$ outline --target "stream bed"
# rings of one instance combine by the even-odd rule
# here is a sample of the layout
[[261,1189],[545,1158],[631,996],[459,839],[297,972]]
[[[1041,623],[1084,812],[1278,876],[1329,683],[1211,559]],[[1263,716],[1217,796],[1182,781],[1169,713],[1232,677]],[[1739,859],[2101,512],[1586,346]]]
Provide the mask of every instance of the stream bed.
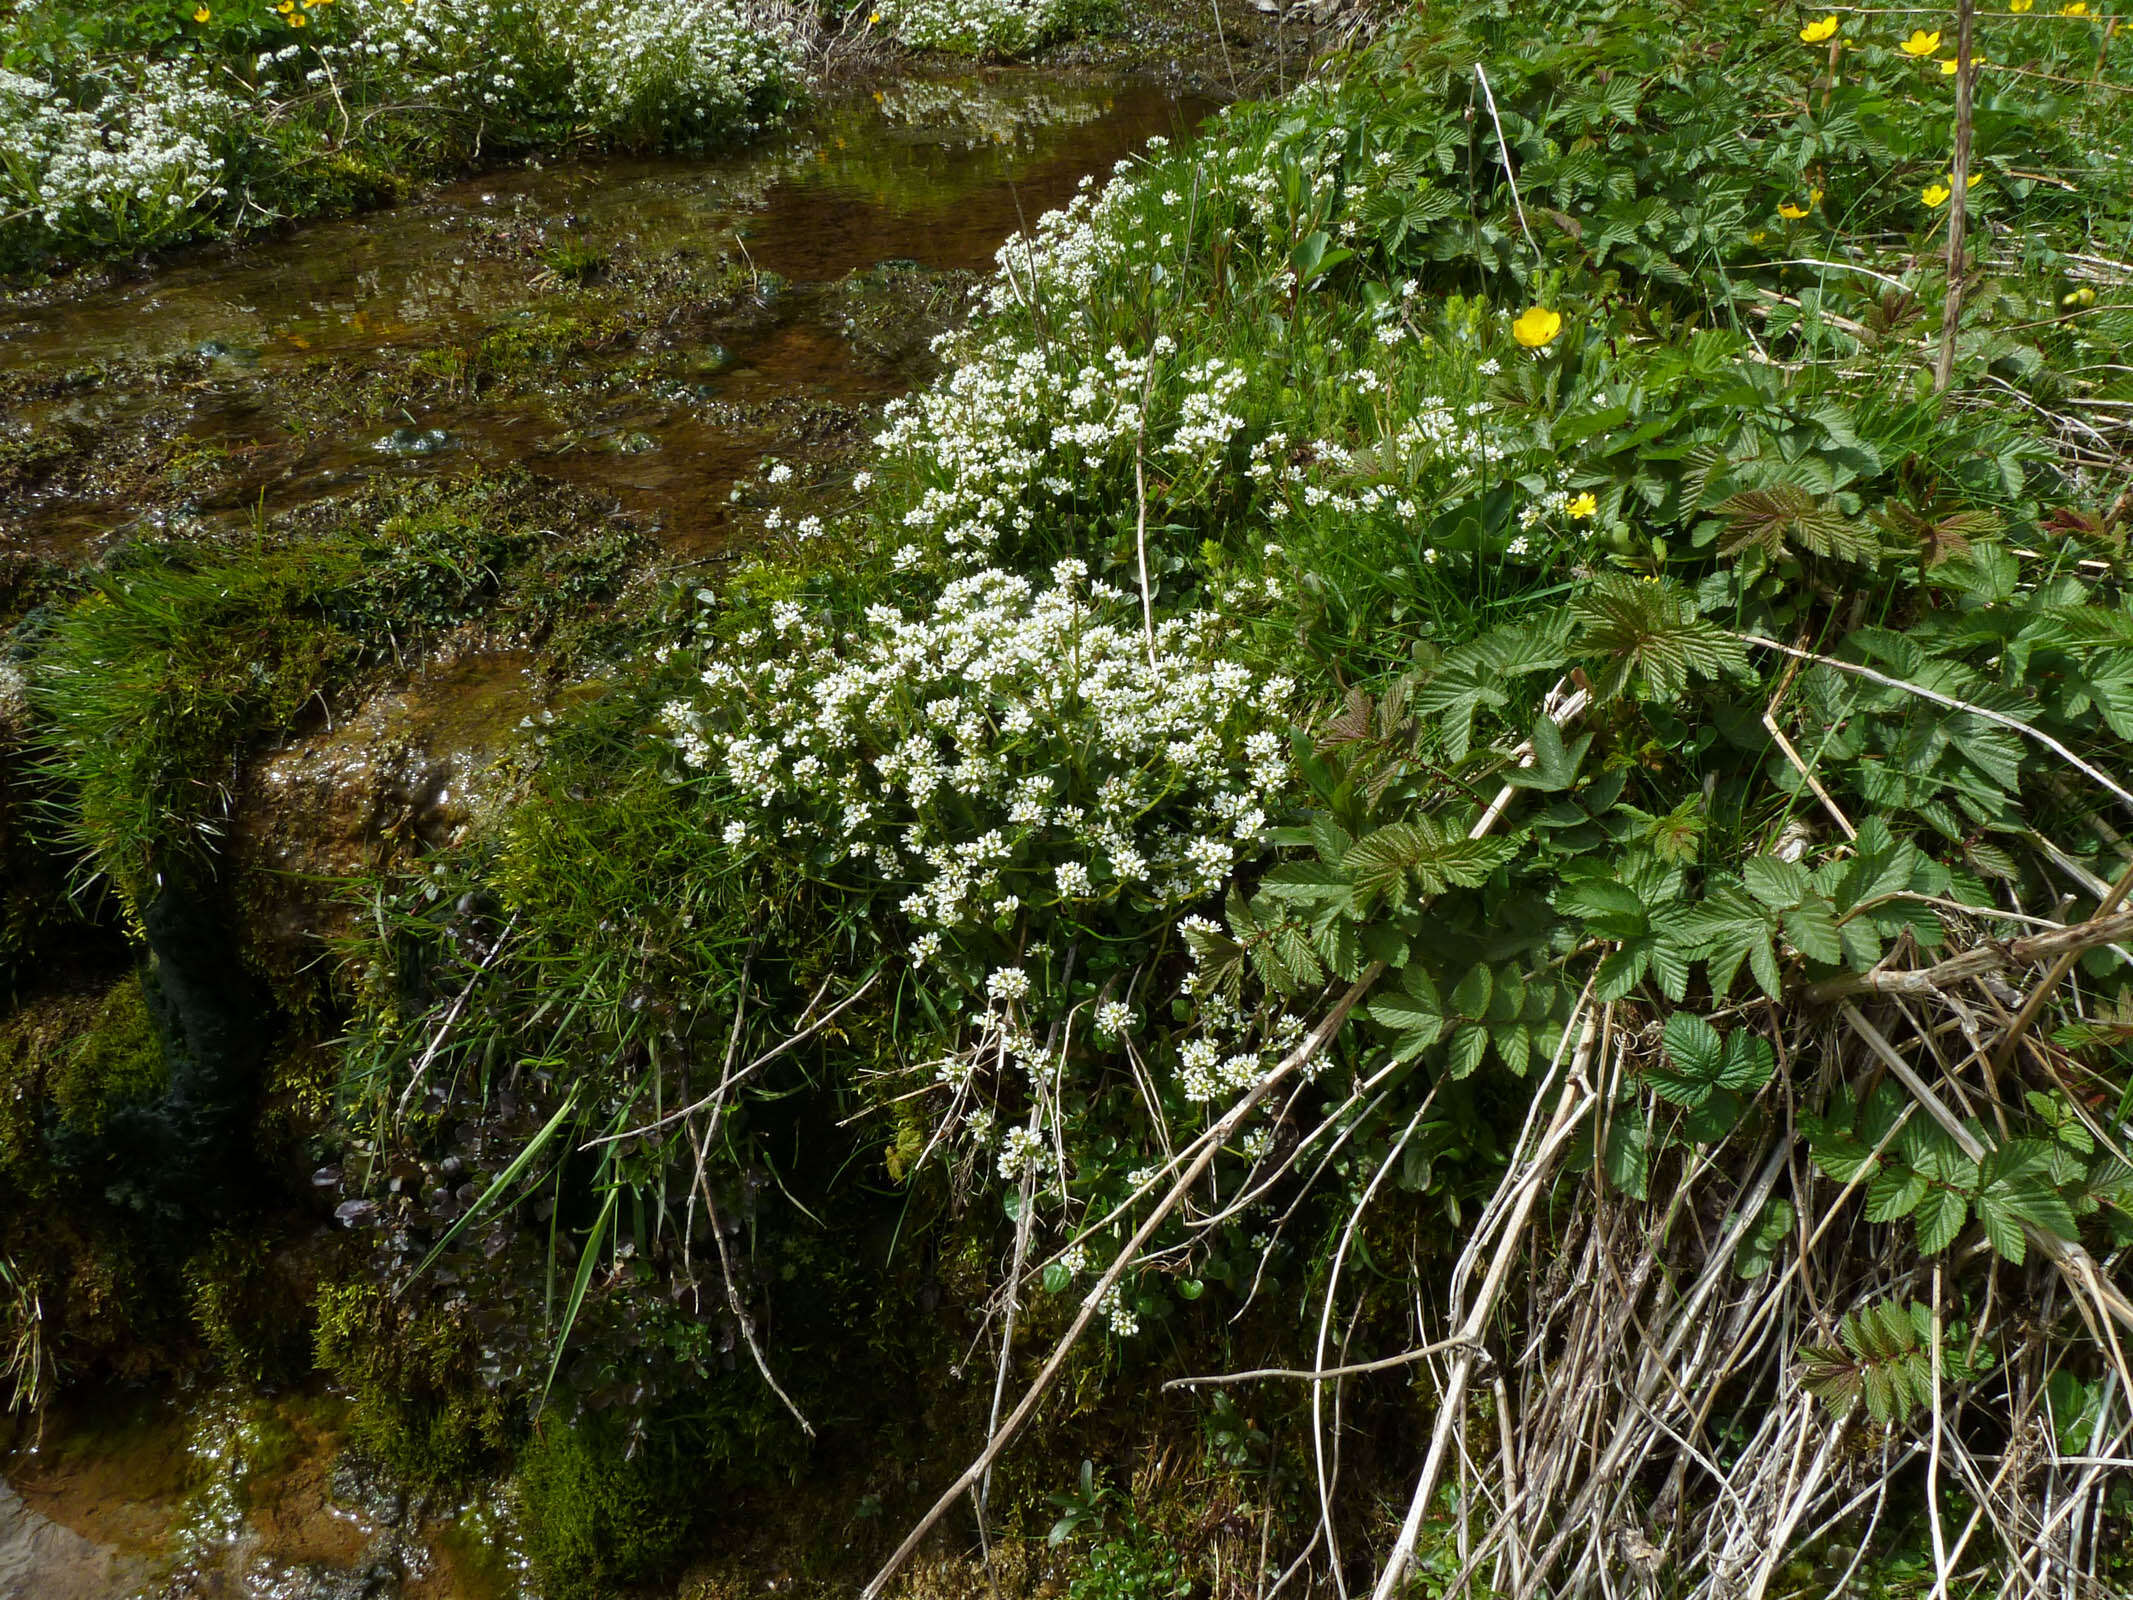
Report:
[[[760,512],[735,491],[772,459],[858,457],[882,403],[931,375],[930,335],[956,323],[1002,242],[1156,135],[1185,134],[1213,105],[1125,76],[1007,70],[837,94],[780,137],[727,157],[529,165],[440,186],[390,210],[184,254],[170,262],[0,302],[0,555],[78,572],[154,536],[231,545],[271,518],[388,481],[519,470],[589,497],[646,534],[659,562],[686,567],[747,538]],[[452,1506],[413,1500],[343,1449],[340,1404],[329,1392],[91,1388],[0,1440],[0,1600],[501,1600],[522,1591],[506,1490]],[[365,820],[342,851],[331,822],[335,793],[390,778],[408,811],[463,804],[516,729],[559,698],[523,651],[418,663],[357,710],[258,755],[252,783],[282,817],[329,819],[272,840],[284,863],[325,874],[359,867]]]

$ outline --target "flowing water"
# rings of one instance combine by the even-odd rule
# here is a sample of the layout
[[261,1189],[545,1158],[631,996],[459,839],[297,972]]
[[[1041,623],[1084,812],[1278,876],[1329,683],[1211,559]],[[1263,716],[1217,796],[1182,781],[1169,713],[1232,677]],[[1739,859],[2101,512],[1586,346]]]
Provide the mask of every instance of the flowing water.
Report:
[[[1008,72],[901,84],[831,99],[795,131],[730,158],[524,167],[442,187],[393,210],[189,254],[153,270],[0,305],[0,448],[45,467],[0,474],[0,549],[70,566],[99,559],[143,533],[212,534],[386,477],[408,478],[518,465],[608,497],[654,531],[666,560],[712,553],[735,534],[733,490],[767,455],[802,456],[825,439],[861,442],[878,405],[929,374],[925,332],[950,320],[1003,241],[1154,135],[1184,133],[1212,107],[1128,79]],[[38,1437],[0,1435],[0,1600],[499,1600],[517,1588],[506,1502],[424,1505],[378,1483],[342,1447],[342,1417],[332,1395],[106,1393],[53,1414]],[[255,778],[281,813],[333,814],[332,791],[389,777],[414,810],[475,791],[506,730],[542,707],[535,662],[505,652],[441,662],[389,687],[353,717],[263,754]],[[302,871],[348,871],[361,842],[326,825],[275,845]],[[473,364],[547,339],[564,354],[508,381],[474,382]],[[578,317],[558,334],[558,303]]]

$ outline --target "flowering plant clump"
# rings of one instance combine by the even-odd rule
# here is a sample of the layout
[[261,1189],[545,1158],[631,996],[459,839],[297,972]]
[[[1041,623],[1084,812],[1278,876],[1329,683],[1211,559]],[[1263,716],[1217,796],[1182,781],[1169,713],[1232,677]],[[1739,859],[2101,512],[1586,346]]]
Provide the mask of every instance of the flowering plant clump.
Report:
[[150,63],[123,78],[115,74],[86,78],[73,98],[44,80],[0,68],[0,209],[36,216],[47,228],[113,246],[153,245],[184,236],[195,225],[197,209],[223,197],[224,156],[219,152],[243,114],[236,100],[209,84],[206,72],[187,63]]
[[799,79],[799,43],[782,23],[758,17],[730,0],[674,0],[654,5],[635,0],[597,0],[573,8],[567,25],[550,20],[574,69],[573,94],[577,110],[591,125],[627,143],[646,144],[698,135],[736,135],[755,131],[772,106],[772,96]]
[[990,568],[951,583],[933,604],[913,612],[877,605],[860,628],[838,633],[782,601],[765,628],[746,630],[700,671],[702,694],[670,702],[664,714],[684,763],[723,778],[741,805],[725,842],[743,852],[800,847],[823,871],[859,871],[884,884],[909,885],[898,906],[916,932],[912,958],[977,988],[985,960],[1025,938],[1050,939],[1058,928],[1166,915],[1220,890],[1239,861],[1255,854],[1286,770],[1276,720],[1291,687],[1224,658],[1211,614],[1168,618],[1144,636],[1128,596],[1065,559],[1044,587]]
[[1089,7],[1088,0],[891,0],[879,13],[901,42],[916,49],[938,50],[957,54],[1011,56],[1026,53],[1080,24]]
[[[1061,1063],[1099,1061],[1125,1048],[1146,969],[1117,966],[1121,949],[1134,961],[1193,905],[1214,905],[1240,866],[1263,853],[1271,816],[1287,802],[1286,678],[1262,676],[1224,655],[1222,624],[1209,612],[1168,617],[1146,632],[1132,597],[1063,559],[1042,584],[989,568],[951,582],[930,605],[872,607],[860,625],[838,630],[788,600],[773,605],[767,625],[740,630],[700,668],[697,692],[668,702],[662,715],[682,763],[712,780],[725,845],[740,857],[802,857],[807,874],[868,894],[902,918],[907,964],[969,1005],[938,1040],[938,1079],[952,1091],[936,1140],[956,1131],[972,1154],[992,1149],[1002,1180],[1039,1168],[1063,1184],[1077,1169]],[[1242,1040],[1257,1024],[1206,1013],[1165,1098],[1180,1111],[1252,1082],[1261,1058]],[[1004,1132],[995,1110],[1010,1063],[1036,1087],[1041,1116]],[[1070,1016],[1068,979],[1078,959],[1083,974],[1110,966],[1105,999]]]

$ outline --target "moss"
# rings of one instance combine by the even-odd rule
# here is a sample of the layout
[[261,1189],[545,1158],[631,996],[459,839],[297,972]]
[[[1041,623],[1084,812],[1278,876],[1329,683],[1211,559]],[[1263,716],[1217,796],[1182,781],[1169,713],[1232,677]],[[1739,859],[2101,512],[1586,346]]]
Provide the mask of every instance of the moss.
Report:
[[528,1550],[547,1600],[599,1600],[621,1585],[657,1577],[683,1554],[693,1526],[694,1478],[673,1450],[639,1439],[633,1451],[613,1426],[589,1419],[567,1424],[554,1420],[542,1427],[527,1452],[519,1475]]
[[121,980],[104,998],[87,1033],[75,1044],[64,1064],[50,1076],[50,1100],[69,1131],[89,1136],[103,1134],[113,1109],[150,1103],[167,1089],[170,1074],[162,1038],[158,1033],[141,977],[137,972]]
[[379,1459],[393,1474],[419,1487],[461,1486],[497,1463],[509,1449],[513,1435],[508,1404],[481,1382],[479,1338],[461,1309],[408,1305],[374,1284],[358,1282],[323,1286],[316,1300],[316,1364],[351,1393],[349,1437],[359,1448]]
[[302,1282],[303,1256],[269,1230],[220,1229],[186,1266],[185,1275],[190,1314],[201,1341],[225,1374],[255,1383],[285,1383],[301,1378],[309,1364],[311,1333],[308,1318],[291,1312],[310,1303]]

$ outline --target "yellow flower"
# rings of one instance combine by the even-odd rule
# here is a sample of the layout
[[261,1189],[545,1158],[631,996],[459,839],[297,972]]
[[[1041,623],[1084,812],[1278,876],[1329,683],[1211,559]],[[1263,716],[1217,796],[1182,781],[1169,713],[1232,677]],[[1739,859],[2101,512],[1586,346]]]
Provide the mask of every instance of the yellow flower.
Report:
[[1562,317],[1558,312],[1536,305],[1527,309],[1512,323],[1512,334],[1519,344],[1530,349],[1540,349],[1558,337],[1562,327]]
[[193,21],[203,24],[211,20],[211,11],[206,5],[200,5],[193,14]]
[[1823,43],[1828,40],[1837,32],[1839,24],[1838,18],[1832,14],[1810,23],[1799,30],[1799,37],[1801,41],[1810,45]]
[[292,27],[300,28],[308,25],[308,18],[300,13],[289,17],[289,22]]
[[1799,220],[1809,215],[1809,208],[1795,205],[1789,202],[1781,202],[1777,208],[1780,216],[1788,220]]
[[1565,508],[1567,514],[1574,519],[1587,520],[1596,516],[1598,505],[1596,498],[1591,492],[1587,491],[1570,500]]
[[2034,0],[2008,0],[2009,11],[2018,14],[2026,14],[2033,8]]
[[1811,188],[1809,200],[1810,206],[1819,205],[1824,197],[1824,191],[1819,187]]
[[294,11],[295,0],[281,0],[275,9],[285,17]]
[[1959,61],[1953,58],[1940,61],[1940,71],[1943,76],[1953,76],[1959,71]]
[[1953,191],[1946,185],[1937,182],[1924,187],[1921,197],[1926,207],[1936,209],[1947,203]]
[[1981,180],[1982,174],[1973,172],[1966,177],[1966,189],[1975,187]]
[[2059,14],[2064,17],[2079,17],[2087,15],[2088,10],[2085,0],[2071,0],[2070,4],[2065,4],[2060,7]]
[[1899,50],[1914,57],[1925,57],[1933,55],[1939,47],[1942,35],[1938,30],[1929,33],[1923,30],[1914,30],[1910,36],[1899,44]]

